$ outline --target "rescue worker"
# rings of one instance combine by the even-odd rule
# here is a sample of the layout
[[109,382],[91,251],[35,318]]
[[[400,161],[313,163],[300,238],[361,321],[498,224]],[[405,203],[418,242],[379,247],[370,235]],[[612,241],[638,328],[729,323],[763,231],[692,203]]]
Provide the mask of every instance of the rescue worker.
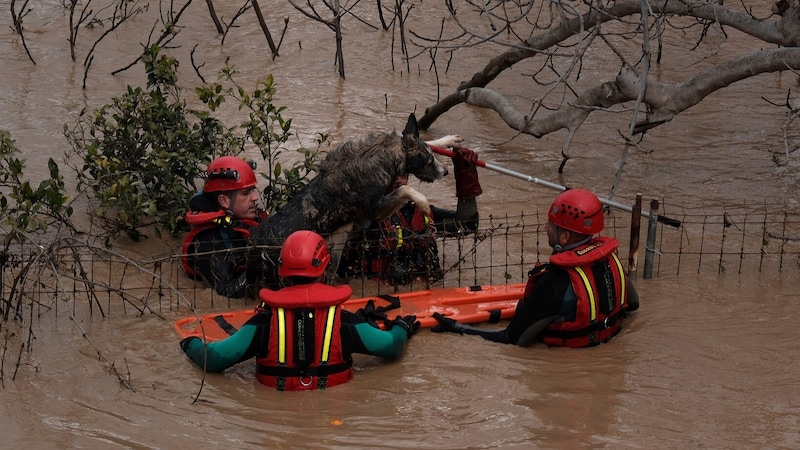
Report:
[[251,358],[256,357],[256,376],[259,382],[279,390],[301,390],[322,389],[349,381],[353,377],[352,354],[359,353],[388,358],[397,358],[402,354],[407,342],[420,326],[415,316],[411,315],[385,322],[385,331],[364,320],[360,315],[341,310],[341,304],[351,297],[352,290],[346,285],[335,287],[324,283],[331,257],[325,240],[315,232],[302,230],[291,234],[282,246],[278,263],[278,273],[288,286],[276,291],[264,288],[258,293],[261,301],[255,315],[231,336],[223,340],[204,344],[198,337],[189,337],[180,342],[181,348],[196,365],[210,372],[221,372],[233,365]]
[[[456,210],[445,209],[431,206],[432,217],[428,217],[411,201],[381,223],[369,222],[361,233],[351,238],[343,253],[343,259],[339,267],[339,275],[343,277],[362,276],[384,279],[393,285],[403,285],[421,279],[431,282],[438,281],[443,275],[439,260],[437,236],[474,233],[478,226],[479,216],[476,199],[482,192],[478,177],[476,163],[479,156],[470,149],[454,146],[453,166],[458,201]],[[390,192],[405,184],[406,180],[400,179],[390,188]]]
[[220,295],[236,298],[246,296],[248,284],[246,265],[248,253],[248,243],[251,232],[267,214],[256,206],[260,195],[256,187],[255,164],[234,156],[222,156],[211,162],[206,171],[207,177],[202,191],[192,197],[185,219],[192,227],[183,240],[181,265],[191,278],[203,281]]
[[597,196],[588,190],[572,189],[558,194],[548,211],[547,233],[549,245],[554,249],[548,263],[539,265],[529,272],[529,277],[522,299],[518,302],[515,314],[506,328],[501,330],[487,330],[463,324],[439,314],[434,315],[439,322],[431,331],[478,335],[490,341],[527,346],[538,340],[550,346],[588,347],[607,342],[619,332],[626,313],[638,309],[639,299],[632,282],[625,273],[622,264],[616,255],[619,243],[615,238],[598,236],[604,227],[604,208]]

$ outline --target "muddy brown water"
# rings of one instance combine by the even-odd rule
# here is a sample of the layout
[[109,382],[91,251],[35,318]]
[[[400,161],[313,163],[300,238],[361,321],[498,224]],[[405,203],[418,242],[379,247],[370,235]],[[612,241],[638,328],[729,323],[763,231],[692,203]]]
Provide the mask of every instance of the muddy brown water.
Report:
[[[15,376],[17,351],[9,351],[3,363],[0,397],[0,448],[800,448],[800,369],[796,339],[800,300],[796,286],[797,268],[791,261],[780,271],[661,270],[654,279],[636,279],[642,306],[613,343],[587,351],[498,345],[477,338],[419,332],[400,361],[389,362],[358,355],[354,382],[322,392],[281,394],[254,383],[253,364],[245,363],[223,374],[204,377],[183,355],[169,322],[187,313],[187,309],[159,311],[165,319],[113,309],[105,318],[79,310],[74,314],[44,314],[31,326],[35,338]],[[411,75],[390,68],[391,35],[351,23],[345,38],[347,80],[338,80],[333,63],[333,40],[327,28],[306,22],[285,5],[271,5],[269,19],[291,15],[291,26],[276,61],[267,55],[265,40],[253,18],[247,16],[221,47],[215,39],[205,5],[195,1],[183,21],[182,42],[201,41],[196,58],[207,63],[207,80],[228,54],[248,81],[271,72],[277,76],[279,101],[285,104],[304,145],[310,145],[315,132],[327,132],[335,144],[372,129],[401,129],[408,113],[429,107],[436,99],[435,81],[424,61],[415,62]],[[761,96],[780,102],[797,81],[791,76],[766,75],[731,86],[647,135],[645,145],[652,154],[631,153],[615,198],[629,203],[636,193],[662,200],[678,212],[682,206],[765,205],[782,210],[797,210],[797,161],[782,170],[774,165],[770,151],[780,151],[784,111],[760,100]],[[122,93],[126,83],[143,85],[142,75],[135,70],[109,75],[135,58],[141,32],[123,31],[100,46],[85,91],[80,88],[84,70],[69,60],[66,17],[58,1],[37,2],[25,20],[28,43],[38,64],[31,65],[9,26],[2,27],[2,99],[0,127],[9,130],[28,161],[27,175],[46,174],[46,156],[60,160],[66,146],[60,129],[84,107],[95,107]],[[626,130],[627,115],[593,115],[577,137],[565,175],[557,175],[563,131],[539,140],[514,136],[493,113],[460,105],[435,123],[426,137],[457,133],[487,161],[542,178],[608,193],[621,153],[617,130]],[[484,217],[546,208],[553,190],[483,170],[480,204]],[[709,46],[699,54],[668,52],[658,74],[661,81],[679,80],[681,72],[759,47],[732,31],[717,57]],[[487,50],[472,50],[468,61],[458,59],[447,75],[440,71],[444,94],[476,70]],[[420,188],[440,206],[454,205],[452,178]],[[438,29],[442,11],[428,4],[418,7],[416,29]],[[522,67],[502,76],[496,87],[511,92],[526,79]],[[615,73],[598,57],[584,68],[604,80]],[[130,248],[143,257],[164,253],[164,245],[149,242]],[[102,358],[107,358],[135,389],[125,388]],[[186,63],[181,66],[185,84],[200,83]],[[235,5],[218,5],[220,16],[233,16]],[[668,44],[684,48],[694,44],[677,36]],[[2,6],[4,25],[10,25],[8,0]],[[85,53],[91,32],[85,31],[80,51]]]

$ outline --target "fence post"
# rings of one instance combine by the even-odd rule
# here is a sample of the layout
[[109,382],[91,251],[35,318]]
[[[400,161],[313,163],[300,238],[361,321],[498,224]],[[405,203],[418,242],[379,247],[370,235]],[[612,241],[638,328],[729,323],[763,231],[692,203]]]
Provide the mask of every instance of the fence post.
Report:
[[635,276],[637,269],[637,265],[640,233],[641,211],[641,206],[642,194],[638,193],[636,196],[636,200],[631,213],[631,225],[629,247],[628,276]]
[[648,279],[652,278],[653,261],[654,257],[657,227],[659,203],[657,200],[651,200],[650,207],[649,223],[646,244],[645,249],[646,247],[644,274],[644,279]]

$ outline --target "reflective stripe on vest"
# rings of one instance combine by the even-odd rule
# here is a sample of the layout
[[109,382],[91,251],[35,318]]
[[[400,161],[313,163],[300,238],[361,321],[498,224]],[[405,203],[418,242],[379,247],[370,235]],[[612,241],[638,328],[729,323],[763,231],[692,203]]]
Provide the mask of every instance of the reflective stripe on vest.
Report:
[[286,335],[285,314],[285,310],[282,308],[277,308],[277,317],[279,330],[278,333],[279,342],[278,347],[278,361],[281,365],[286,363]]
[[612,253],[611,255],[618,269],[620,280],[621,289],[620,300],[620,306],[624,309],[625,305],[625,301],[627,297],[626,286],[627,288],[627,283],[625,271],[620,261],[615,253]]
[[331,343],[333,332],[335,315],[336,311],[336,306],[331,306],[328,310],[327,320],[326,321],[325,334],[323,342],[323,346],[321,356],[321,362],[326,363],[328,362]]
[[[330,351],[334,330],[334,325],[337,306],[333,305],[328,308],[328,312],[326,320],[325,332],[323,340],[323,347],[321,351],[320,363],[328,363],[330,356]],[[278,364],[286,364],[286,321],[284,308],[277,308],[278,332],[278,337],[279,341],[278,348]]]
[[580,276],[583,282],[583,286],[588,296],[589,303],[590,323],[595,323],[597,315],[597,310],[596,301],[592,287],[590,282],[584,270],[580,267],[576,267],[575,269]]

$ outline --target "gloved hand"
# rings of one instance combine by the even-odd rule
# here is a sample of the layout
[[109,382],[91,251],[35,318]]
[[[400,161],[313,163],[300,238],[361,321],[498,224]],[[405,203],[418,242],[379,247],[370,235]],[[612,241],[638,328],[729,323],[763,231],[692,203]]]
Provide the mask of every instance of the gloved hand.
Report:
[[403,328],[406,332],[409,338],[420,329],[420,322],[417,320],[415,315],[408,315],[403,317],[398,316],[390,322],[390,327],[399,326]]
[[190,336],[180,341],[180,347],[185,353],[189,353],[194,347],[198,345],[202,346],[202,340],[195,336]]
[[454,168],[454,175],[456,183],[456,194],[458,198],[473,198],[482,194],[482,189],[479,182],[476,163],[478,159],[478,155],[474,151],[461,147],[453,147],[454,155],[452,159]]
[[439,313],[434,313],[433,317],[440,323],[430,328],[431,331],[439,333],[442,332],[452,332],[460,334],[464,333],[462,326],[459,322],[453,319],[447,317]]

